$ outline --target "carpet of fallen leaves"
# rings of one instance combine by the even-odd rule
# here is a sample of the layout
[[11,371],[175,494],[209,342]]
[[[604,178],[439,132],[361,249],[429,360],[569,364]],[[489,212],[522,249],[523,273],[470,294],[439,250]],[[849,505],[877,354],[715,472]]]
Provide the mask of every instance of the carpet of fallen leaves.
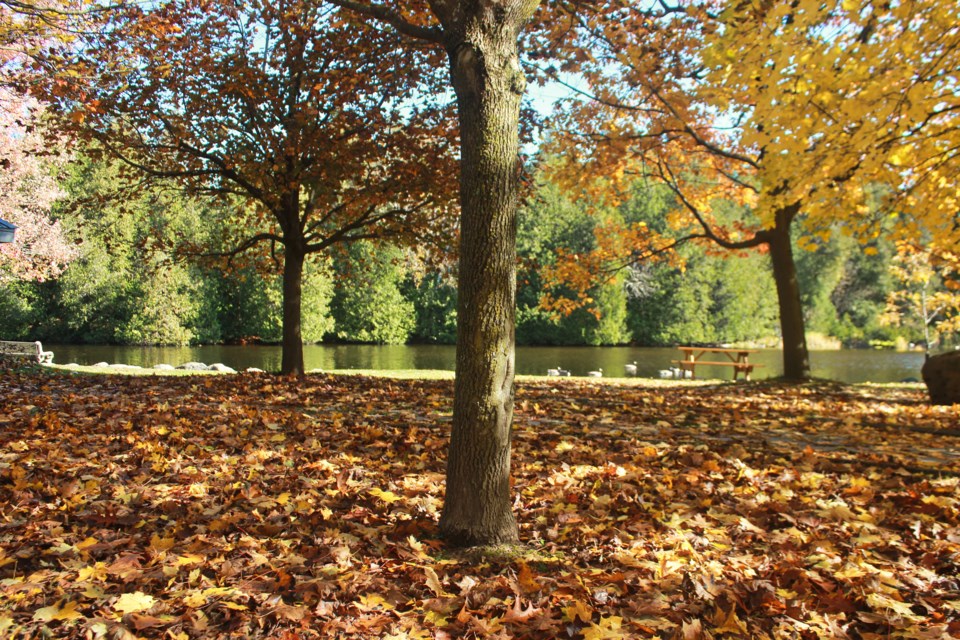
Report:
[[524,549],[485,556],[447,550],[436,536],[453,382],[314,376],[300,381],[260,374],[211,377],[131,377],[0,371],[0,637],[145,638],[584,638],[960,638],[960,454],[956,448],[960,407],[929,407],[922,389],[765,382],[711,385],[636,386],[603,381],[530,381],[518,385],[514,456],[515,496]]

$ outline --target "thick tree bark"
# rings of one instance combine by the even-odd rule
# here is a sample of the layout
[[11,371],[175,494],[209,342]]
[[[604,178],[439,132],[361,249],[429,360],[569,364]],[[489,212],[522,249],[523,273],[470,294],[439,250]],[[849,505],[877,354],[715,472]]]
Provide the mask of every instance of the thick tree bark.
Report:
[[453,425],[447,468],[446,495],[440,523],[441,533],[450,544],[461,546],[517,542],[517,525],[511,509],[510,486],[510,455],[514,390],[514,343],[516,278],[515,229],[519,187],[519,108],[525,82],[519,63],[517,44],[519,30],[537,2],[500,2],[500,12],[488,11],[469,2],[459,3],[462,10],[474,5],[475,15],[460,14],[455,36],[447,30],[447,47],[458,103],[461,139],[461,236],[458,293],[458,333]]
[[301,326],[302,279],[305,256],[305,252],[293,242],[288,242],[284,251],[282,322],[282,351],[281,374],[302,375],[304,371],[304,365]]
[[805,324],[796,267],[794,259],[790,232],[792,222],[800,207],[795,205],[777,212],[774,228],[769,230],[769,248],[778,298],[783,350],[784,377],[789,380],[800,381],[810,379],[809,355],[805,335]]

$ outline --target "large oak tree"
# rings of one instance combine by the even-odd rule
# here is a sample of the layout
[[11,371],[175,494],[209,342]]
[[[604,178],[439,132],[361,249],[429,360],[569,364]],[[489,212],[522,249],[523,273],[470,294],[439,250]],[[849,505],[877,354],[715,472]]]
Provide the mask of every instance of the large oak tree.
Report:
[[[524,62],[537,61],[534,71],[578,53],[585,44],[579,37],[578,18],[592,19],[606,2],[584,0],[544,3],[539,0],[405,0],[396,4],[361,0],[330,0],[353,15],[396,31],[415,41],[427,43],[445,53],[449,81],[455,93],[460,133],[460,236],[458,284],[458,332],[453,427],[447,465],[446,496],[439,528],[449,542],[458,545],[509,543],[518,539],[516,520],[510,506],[510,454],[514,389],[514,348],[516,277],[515,227],[522,182],[519,137],[521,102],[527,85]],[[663,13],[658,4],[650,10],[651,17]]]
[[521,182],[519,132],[521,101],[527,83],[521,64],[519,43],[541,0],[409,0],[398,4],[347,0],[332,0],[346,10],[373,23],[388,26],[414,40],[428,43],[445,53],[449,81],[455,93],[460,133],[460,230],[458,297],[458,331],[453,426],[447,466],[446,496],[440,524],[441,532],[452,545],[508,543],[518,540],[517,525],[510,504],[510,454],[514,389],[514,345],[516,280],[515,229]]

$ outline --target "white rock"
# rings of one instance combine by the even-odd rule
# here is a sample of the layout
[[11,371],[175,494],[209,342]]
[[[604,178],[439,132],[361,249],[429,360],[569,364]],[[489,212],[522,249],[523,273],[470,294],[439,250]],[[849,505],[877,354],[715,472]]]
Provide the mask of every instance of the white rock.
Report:
[[179,370],[200,371],[208,370],[207,366],[203,363],[195,362],[188,362],[175,367]]

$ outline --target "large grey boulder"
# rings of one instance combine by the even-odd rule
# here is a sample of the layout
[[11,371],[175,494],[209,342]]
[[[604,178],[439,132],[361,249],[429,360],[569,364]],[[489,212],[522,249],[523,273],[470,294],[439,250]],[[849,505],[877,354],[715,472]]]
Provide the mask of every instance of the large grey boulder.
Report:
[[921,371],[923,379],[929,391],[931,402],[936,405],[960,404],[960,351],[953,351],[928,358],[924,364]]

